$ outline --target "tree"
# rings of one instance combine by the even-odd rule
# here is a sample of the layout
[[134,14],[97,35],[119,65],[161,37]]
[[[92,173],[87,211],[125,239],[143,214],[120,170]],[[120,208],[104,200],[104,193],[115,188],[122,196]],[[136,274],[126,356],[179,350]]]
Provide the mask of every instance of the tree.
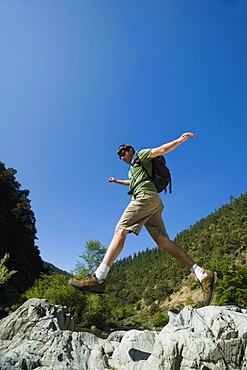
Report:
[[14,270],[10,271],[8,269],[4,264],[9,258],[9,254],[6,253],[4,257],[1,259],[0,260],[0,284],[4,284],[11,276],[17,272],[17,271]]
[[100,263],[101,263],[105,253],[106,253],[107,248],[101,245],[100,241],[96,240],[89,240],[85,245],[85,250],[83,254],[79,256],[80,258],[84,259],[85,263],[80,263],[82,262],[77,261],[75,268],[73,271],[74,274],[80,277],[84,277],[85,276],[96,269]]
[[12,168],[6,168],[4,164],[0,162],[0,251],[0,259],[4,257],[7,252],[11,257],[6,261],[6,266],[10,271],[15,270],[19,271],[13,277],[0,286],[1,302],[2,305],[11,305],[18,298],[18,294],[25,291],[38,277],[43,268],[43,262],[39,254],[38,248],[35,244],[36,236],[35,217],[31,207],[31,202],[28,198],[30,191],[21,189],[21,184],[16,181],[16,170]]
[[218,279],[217,283],[218,287],[217,288],[216,303],[219,305],[225,305],[230,303],[234,303],[245,307],[247,303],[247,267],[245,266],[238,265],[230,261],[219,261],[218,264]]

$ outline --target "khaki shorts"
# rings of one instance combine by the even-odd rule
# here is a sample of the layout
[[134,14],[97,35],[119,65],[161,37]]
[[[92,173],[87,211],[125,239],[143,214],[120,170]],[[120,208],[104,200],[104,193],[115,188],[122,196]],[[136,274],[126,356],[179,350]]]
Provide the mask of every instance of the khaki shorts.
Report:
[[160,233],[167,237],[168,237],[164,223],[161,214],[164,208],[160,197],[158,193],[149,191],[143,191],[134,196],[122,215],[116,227],[119,228],[128,230],[138,235],[144,225],[152,238],[156,241],[159,234]]

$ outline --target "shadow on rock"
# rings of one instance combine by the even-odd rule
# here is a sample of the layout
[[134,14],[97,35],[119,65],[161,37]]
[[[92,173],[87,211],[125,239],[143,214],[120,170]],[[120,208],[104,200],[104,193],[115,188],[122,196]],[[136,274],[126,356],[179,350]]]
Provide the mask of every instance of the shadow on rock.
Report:
[[152,353],[145,352],[137,349],[131,348],[129,351],[129,355],[133,361],[147,360],[151,354]]

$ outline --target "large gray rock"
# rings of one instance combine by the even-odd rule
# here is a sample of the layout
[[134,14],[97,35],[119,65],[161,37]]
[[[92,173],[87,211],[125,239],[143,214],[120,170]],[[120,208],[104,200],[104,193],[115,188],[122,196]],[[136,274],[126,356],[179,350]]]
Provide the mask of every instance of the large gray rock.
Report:
[[89,333],[79,333],[74,330],[74,321],[62,306],[48,304],[47,300],[31,299],[26,302],[15,312],[0,321],[0,370],[26,369],[61,370],[65,369],[78,370],[82,369],[95,370],[104,370],[104,355],[109,355],[114,351],[109,341],[105,341]]
[[247,338],[247,310],[234,307],[217,307],[211,306],[194,310],[191,306],[187,306],[178,314],[169,313],[169,323],[157,336],[152,354],[145,363],[145,366],[134,368],[137,369],[164,369],[175,370],[179,369],[188,370],[194,369],[211,370],[247,370],[247,354],[246,350]]
[[26,302],[16,311],[0,321],[0,370],[27,370],[31,369],[44,370],[103,370],[110,368],[121,370],[190,370],[194,369],[207,370],[247,370],[247,310],[232,306],[224,307],[216,307],[212,306],[197,309],[187,306],[179,313],[169,312],[169,324],[160,332],[146,330],[142,331],[133,330],[126,332],[113,332],[105,341],[89,333],[75,332],[73,320],[64,307],[57,305],[51,305],[47,301],[38,299],[31,299]]

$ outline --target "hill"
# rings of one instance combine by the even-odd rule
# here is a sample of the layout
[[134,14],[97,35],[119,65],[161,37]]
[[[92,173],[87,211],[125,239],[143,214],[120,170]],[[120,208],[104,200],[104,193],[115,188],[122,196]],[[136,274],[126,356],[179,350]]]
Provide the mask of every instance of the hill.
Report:
[[44,271],[46,274],[56,274],[63,275],[69,277],[71,277],[71,274],[64,270],[62,270],[58,268],[52,264],[48,262],[43,261],[43,265]]
[[[195,307],[201,307],[203,298],[199,287],[188,269],[184,267],[167,253],[157,248],[135,254],[117,262],[113,266],[108,276],[107,285],[108,300],[113,308],[116,319],[120,320],[124,319],[133,324],[152,320],[157,321],[166,319],[165,315],[170,308],[180,309],[189,304]],[[215,298],[213,303],[223,305],[230,303],[235,303],[243,306],[247,306],[247,192],[236,199],[230,197],[230,203],[223,206],[218,210],[197,222],[188,229],[183,231],[177,235],[174,241],[178,244],[198,263],[206,268],[216,271],[218,276]]]

